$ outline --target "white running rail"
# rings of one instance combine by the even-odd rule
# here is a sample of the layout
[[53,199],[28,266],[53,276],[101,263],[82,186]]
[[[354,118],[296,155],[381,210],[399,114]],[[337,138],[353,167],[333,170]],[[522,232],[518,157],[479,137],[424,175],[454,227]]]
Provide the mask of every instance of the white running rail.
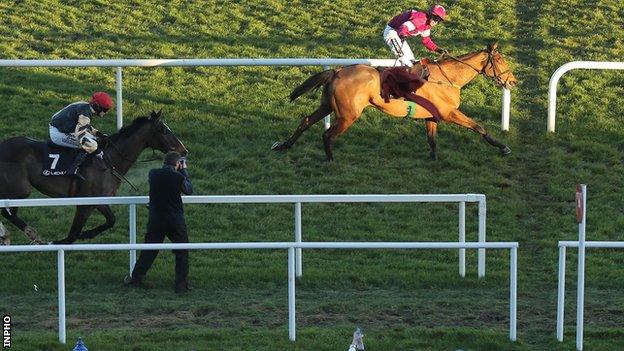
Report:
[[[566,247],[579,248],[579,241],[559,241],[559,254],[558,277],[557,323],[557,337],[558,341],[562,342],[564,336],[563,332],[564,324],[565,281],[566,251]],[[585,248],[609,248],[624,249],[624,241],[584,241]],[[582,334],[583,318],[577,319],[577,349],[582,351]],[[579,305],[577,303],[577,318],[578,316]],[[578,286],[577,291],[580,289]]]
[[620,70],[624,70],[624,62],[610,62],[588,61],[572,61],[574,62],[569,62],[563,65],[556,70],[551,77],[549,84],[548,101],[548,109],[547,132],[555,132],[557,86],[558,82],[563,75],[567,72],[574,69],[597,69]]
[[[460,243],[466,241],[465,224],[465,202],[478,202],[478,241],[482,243],[486,242],[486,196],[481,194],[413,194],[376,195],[235,195],[213,196],[182,196],[183,202],[189,204],[215,204],[219,203],[240,204],[263,203],[294,203],[295,228],[294,235],[296,243],[302,242],[302,203],[414,203],[418,202],[433,203],[438,202],[459,204],[459,215],[458,226]],[[129,244],[136,244],[136,204],[147,204],[150,199],[146,196],[135,196],[133,197],[93,197],[71,198],[50,198],[10,200],[0,200],[0,208],[89,205],[129,205]],[[478,277],[484,277],[486,265],[485,258],[485,248],[478,249]],[[459,249],[459,273],[463,278],[465,275],[465,249]],[[302,258],[301,249],[297,249],[297,277],[302,276]],[[131,273],[136,261],[136,250],[130,250],[129,269]]]
[[[0,67],[116,67],[116,96],[117,128],[120,129],[123,125],[122,67],[186,67],[209,66],[322,66],[327,69],[331,66],[343,66],[359,64],[381,67],[390,67],[396,65],[396,60],[390,59],[348,59],[322,58],[318,59],[312,58],[275,58],[269,59],[257,58],[222,59],[94,59],[42,60],[0,60]],[[501,129],[505,131],[509,130],[510,91],[503,88],[502,106]],[[328,129],[329,117],[325,117],[325,125]]]
[[64,256],[66,251],[115,251],[156,249],[161,250],[187,249],[192,250],[256,249],[288,249],[288,318],[289,340],[296,341],[295,295],[295,249],[302,249],[486,249],[510,249],[510,289],[509,296],[510,300],[509,315],[510,322],[509,335],[511,341],[516,341],[517,333],[517,257],[518,242],[470,243],[442,242],[363,242],[359,243],[349,242],[336,243],[320,242],[297,243],[293,242],[277,242],[273,243],[199,243],[177,244],[104,244],[52,245],[28,245],[0,246],[0,253],[57,251],[58,283],[58,310],[59,342],[66,344],[66,334],[65,265]]

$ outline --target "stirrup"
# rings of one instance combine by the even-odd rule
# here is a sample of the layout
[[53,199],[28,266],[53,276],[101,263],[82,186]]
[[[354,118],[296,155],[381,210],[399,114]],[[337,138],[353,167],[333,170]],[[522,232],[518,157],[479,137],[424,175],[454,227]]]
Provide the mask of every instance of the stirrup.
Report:
[[78,179],[82,181],[86,181],[86,178],[80,174],[79,169],[78,167],[74,168],[73,167],[66,171],[66,175],[69,175]]

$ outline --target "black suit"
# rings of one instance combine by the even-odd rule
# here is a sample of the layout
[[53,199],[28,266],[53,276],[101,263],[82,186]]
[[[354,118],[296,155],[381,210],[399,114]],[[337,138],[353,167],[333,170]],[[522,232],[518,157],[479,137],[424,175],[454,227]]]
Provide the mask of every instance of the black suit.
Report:
[[[177,172],[174,167],[166,165],[159,169],[152,169],[149,174],[149,183],[150,187],[149,198],[149,218],[147,232],[145,238],[145,243],[162,243],[166,235],[174,243],[189,243],[184,216],[181,194],[192,195],[192,185],[186,169]],[[158,254],[158,250],[142,250],[131,276],[136,279],[143,279]],[[175,276],[176,287],[182,284],[186,284],[186,280],[188,273],[188,250],[173,250],[176,257]]]

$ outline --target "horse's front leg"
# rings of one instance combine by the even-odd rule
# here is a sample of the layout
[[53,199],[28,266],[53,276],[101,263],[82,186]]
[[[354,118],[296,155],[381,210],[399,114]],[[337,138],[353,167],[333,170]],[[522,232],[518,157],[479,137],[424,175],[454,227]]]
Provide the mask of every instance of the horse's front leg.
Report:
[[432,119],[427,119],[425,124],[426,126],[427,137],[428,143],[430,147],[430,159],[432,160],[436,160],[438,159],[437,154],[436,139],[437,129],[437,123]]
[[36,230],[32,227],[28,225],[25,221],[18,216],[18,212],[19,208],[17,206],[12,208],[5,208],[1,210],[2,215],[6,218],[19,229],[23,231],[28,237],[31,241],[29,242],[32,244],[39,244],[42,242],[39,237]]
[[507,155],[511,153],[511,149],[507,146],[495,138],[490,135],[485,129],[475,122],[475,121],[458,110],[453,110],[449,116],[451,122],[464,127],[472,130],[480,134],[489,144],[498,148],[502,155]]
[[77,206],[76,212],[73,221],[71,228],[67,237],[61,240],[51,242],[54,244],[71,244],[79,238],[83,228],[87,220],[90,216],[93,210],[94,210],[94,206]]
[[95,228],[85,231],[80,235],[79,239],[88,239],[93,238],[103,232],[113,227],[116,221],[116,218],[109,205],[102,205],[95,208],[105,217],[105,223]]

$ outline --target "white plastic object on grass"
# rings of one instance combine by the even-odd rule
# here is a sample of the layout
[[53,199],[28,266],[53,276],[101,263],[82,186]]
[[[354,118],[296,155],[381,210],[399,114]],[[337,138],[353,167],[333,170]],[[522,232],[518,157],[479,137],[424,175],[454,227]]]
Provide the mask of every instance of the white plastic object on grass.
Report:
[[360,328],[358,327],[357,326],[356,330],[353,335],[353,339],[348,351],[364,350],[363,337],[363,335]]

